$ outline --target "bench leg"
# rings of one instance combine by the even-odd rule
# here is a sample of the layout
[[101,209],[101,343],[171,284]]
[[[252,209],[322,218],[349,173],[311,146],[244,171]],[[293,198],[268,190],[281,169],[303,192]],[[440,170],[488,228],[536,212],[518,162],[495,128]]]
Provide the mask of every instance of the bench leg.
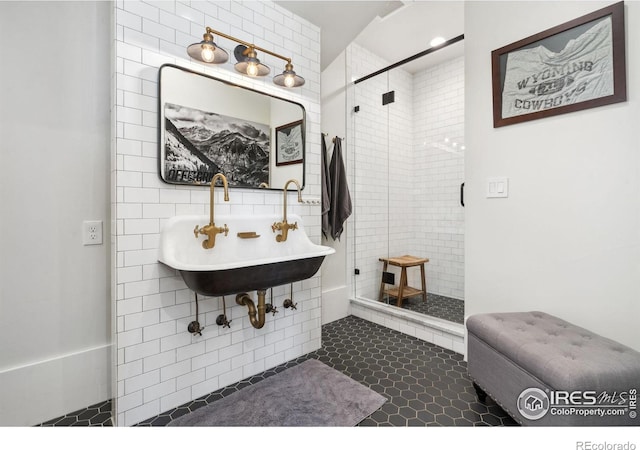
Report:
[[487,393],[474,382],[473,381],[473,386],[476,392],[477,398],[478,396],[479,401],[484,403],[487,397]]
[[404,289],[406,285],[407,287],[407,278],[406,267],[402,267],[401,272],[401,277],[399,285],[397,303],[397,307],[402,307],[403,298],[404,294]]
[[423,294],[422,293],[423,302],[427,303],[427,288],[426,283],[425,268],[424,263],[420,266],[421,272],[421,279]]
[[[383,280],[382,279],[381,283],[379,295],[379,301],[383,301],[384,291],[385,284]],[[383,271],[382,269],[383,275],[387,270],[388,266],[388,262],[385,261],[383,265]]]

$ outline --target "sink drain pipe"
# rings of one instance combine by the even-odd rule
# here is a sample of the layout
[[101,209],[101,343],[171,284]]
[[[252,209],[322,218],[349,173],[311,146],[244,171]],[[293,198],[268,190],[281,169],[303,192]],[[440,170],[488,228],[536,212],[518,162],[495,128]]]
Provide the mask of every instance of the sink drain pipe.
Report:
[[258,299],[258,303],[257,308],[253,301],[247,293],[241,293],[236,296],[236,304],[243,306],[247,306],[249,318],[251,325],[258,330],[264,326],[265,322],[266,313],[272,312],[275,316],[277,312],[276,308],[271,304],[266,304],[266,290],[264,289],[256,290]]

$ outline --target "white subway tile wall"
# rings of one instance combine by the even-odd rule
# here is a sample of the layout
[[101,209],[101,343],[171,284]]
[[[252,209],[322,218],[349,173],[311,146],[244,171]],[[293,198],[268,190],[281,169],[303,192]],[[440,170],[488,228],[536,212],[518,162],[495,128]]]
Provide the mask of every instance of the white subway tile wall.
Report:
[[[464,210],[459,202],[460,186],[464,179],[464,57],[458,57],[413,75],[399,68],[357,84],[349,91],[347,170],[353,187],[354,217],[347,229],[353,244],[349,246],[348,269],[352,275],[357,267],[360,273],[352,277],[351,292],[355,297],[377,299],[379,294],[382,265],[378,258],[408,254],[429,258],[430,262],[426,265],[428,292],[460,299],[464,299]],[[354,80],[384,67],[391,63],[353,43],[346,51],[347,72]],[[408,270],[409,285],[419,286],[419,270]],[[382,94],[394,90],[396,102],[382,106]],[[399,280],[399,271],[391,266],[389,270],[396,273],[396,284]]]
[[[209,214],[209,188],[168,185],[159,180],[157,129],[158,116],[157,79],[160,65],[170,63],[301,103],[306,109],[306,184],[302,197],[316,198],[320,196],[319,172],[320,148],[320,33],[317,27],[270,2],[210,1],[127,1],[114,2],[115,32],[112,120],[115,136],[112,142],[112,209],[114,216],[112,241],[114,272],[113,290],[117,349],[117,375],[116,421],[119,426],[129,426],[242,379],[319,348],[321,344],[320,275],[294,284],[294,299],[298,304],[296,311],[280,308],[275,316],[268,315],[264,329],[256,330],[249,324],[246,308],[236,305],[233,297],[226,298],[227,315],[232,319],[231,329],[217,326],[214,319],[222,312],[222,298],[199,297],[199,320],[205,328],[200,336],[192,336],[186,329],[195,314],[194,296],[175,272],[157,262],[159,234],[164,221],[171,216],[186,214]],[[291,91],[274,86],[269,76],[266,80],[245,78],[235,72],[231,61],[221,66],[206,67],[187,58],[185,46],[201,40],[205,25],[292,58],[296,69],[306,80],[304,87]],[[279,213],[282,208],[282,193],[232,189],[229,203],[221,204],[221,193],[216,193],[219,213]],[[301,216],[307,233],[314,242],[320,243],[320,210],[318,204],[290,204],[290,210]],[[289,295],[289,285],[273,288],[273,303],[279,307]],[[276,72],[284,69],[284,61],[261,54],[262,61]],[[218,43],[232,53],[235,43],[220,39]]]
[[458,299],[464,299],[464,209],[460,203],[460,186],[464,181],[464,158],[465,150],[464,127],[464,58],[460,56],[413,75],[414,118],[413,143],[414,154],[413,167],[416,231],[416,241],[421,243],[421,253],[430,259],[428,273],[429,292]]

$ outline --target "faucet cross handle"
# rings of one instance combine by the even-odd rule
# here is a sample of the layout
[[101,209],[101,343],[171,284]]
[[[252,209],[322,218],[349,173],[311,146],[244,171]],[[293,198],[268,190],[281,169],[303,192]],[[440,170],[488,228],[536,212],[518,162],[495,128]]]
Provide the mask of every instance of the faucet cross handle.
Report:
[[194,229],[194,232],[195,238],[198,238],[199,234],[206,234],[203,228],[196,225]]
[[273,316],[279,312],[277,309],[278,308],[271,303],[267,304],[266,303],[266,308],[265,312],[268,313],[272,313]]
[[227,224],[224,224],[224,227],[220,227],[219,229],[219,233],[225,232],[224,233],[224,235],[227,236],[229,231]]

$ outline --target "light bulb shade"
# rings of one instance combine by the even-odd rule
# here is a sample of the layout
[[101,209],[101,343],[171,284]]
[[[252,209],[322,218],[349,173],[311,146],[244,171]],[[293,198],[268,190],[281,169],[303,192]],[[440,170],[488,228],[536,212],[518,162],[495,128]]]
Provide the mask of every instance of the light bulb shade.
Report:
[[239,72],[251,76],[264,76],[270,74],[270,68],[262,63],[257,59],[255,51],[249,48],[248,55],[243,58],[245,59],[238,62],[234,65],[235,69]]
[[223,49],[217,46],[213,41],[213,37],[210,33],[206,33],[203,37],[203,40],[197,43],[192,44],[187,48],[187,52],[191,58],[206,63],[221,64],[227,62],[229,58],[228,53]]
[[273,78],[273,82],[277,85],[290,88],[293,87],[298,87],[304,85],[305,80],[293,71],[293,67],[290,63],[287,63],[283,72]]

